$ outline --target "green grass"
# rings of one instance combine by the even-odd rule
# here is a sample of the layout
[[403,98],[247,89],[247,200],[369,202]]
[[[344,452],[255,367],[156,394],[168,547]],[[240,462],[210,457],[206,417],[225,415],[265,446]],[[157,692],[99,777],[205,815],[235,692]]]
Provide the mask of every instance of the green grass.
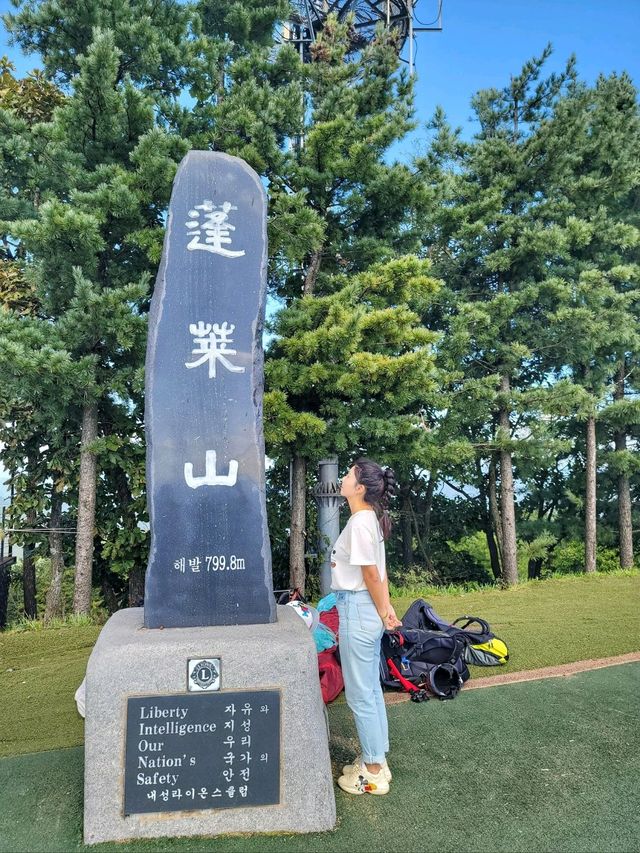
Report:
[[[283,835],[149,840],[85,848],[82,844],[82,747],[0,759],[0,851],[160,851],[210,851],[216,853],[317,853],[366,850],[370,853],[397,851],[492,851],[510,853],[618,853],[640,851],[640,812],[637,807],[640,775],[640,664],[633,663],[561,678],[460,693],[454,702],[401,703],[389,707],[391,746],[390,761],[395,778],[386,797],[351,797],[336,789],[338,824],[335,831],[302,836]],[[330,707],[331,751],[335,772],[356,748],[354,728],[346,705]]]
[[[569,576],[531,583],[504,590],[488,589],[460,594],[429,595],[429,600],[441,616],[451,619],[464,614],[478,615],[488,620],[497,634],[507,642],[511,653],[509,664],[498,668],[472,668],[472,678],[481,678],[500,672],[524,670],[585,659],[613,656],[640,649],[639,613],[640,573],[589,576]],[[75,626],[33,631],[15,631],[0,635],[0,756],[77,746],[83,742],[83,723],[77,714],[73,696],[83,677],[87,659],[100,631],[100,626]],[[394,599],[398,613],[402,614],[415,597]]]
[[0,634],[0,755],[6,755],[75,746],[83,742],[83,720],[78,716],[73,696],[84,676],[87,661],[101,629],[99,625]]
[[6,633],[36,632],[46,630],[53,630],[65,627],[84,627],[96,625],[103,625],[109,617],[105,612],[104,618],[97,619],[87,615],[79,615],[73,614],[63,617],[57,617],[47,621],[42,618],[33,619],[22,616],[12,622],[8,628]]
[[[472,668],[472,678],[488,677],[498,672],[527,670],[593,658],[602,658],[640,650],[640,572],[563,576],[504,589],[487,588],[454,595],[430,595],[426,597],[439,615],[449,620],[465,615],[481,616],[489,622],[495,634],[504,639],[510,649],[510,660],[506,666],[498,668]],[[399,615],[405,612],[416,596],[394,598],[394,604]]]

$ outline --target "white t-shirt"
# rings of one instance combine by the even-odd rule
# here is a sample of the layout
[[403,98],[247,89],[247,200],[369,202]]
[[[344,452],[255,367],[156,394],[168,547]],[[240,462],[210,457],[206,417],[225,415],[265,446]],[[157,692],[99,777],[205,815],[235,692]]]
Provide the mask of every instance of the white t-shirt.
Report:
[[382,581],[386,576],[386,567],[384,539],[375,510],[361,510],[352,514],[333,547],[331,558],[331,589],[357,591],[366,589],[362,571],[362,565],[376,565]]

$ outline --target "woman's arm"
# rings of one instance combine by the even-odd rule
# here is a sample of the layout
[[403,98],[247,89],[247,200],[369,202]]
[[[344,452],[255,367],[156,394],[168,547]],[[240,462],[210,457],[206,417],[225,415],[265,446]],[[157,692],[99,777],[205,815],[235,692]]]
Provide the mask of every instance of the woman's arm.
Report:
[[401,625],[390,602],[387,577],[381,581],[377,565],[362,565],[363,579],[386,630],[391,630]]

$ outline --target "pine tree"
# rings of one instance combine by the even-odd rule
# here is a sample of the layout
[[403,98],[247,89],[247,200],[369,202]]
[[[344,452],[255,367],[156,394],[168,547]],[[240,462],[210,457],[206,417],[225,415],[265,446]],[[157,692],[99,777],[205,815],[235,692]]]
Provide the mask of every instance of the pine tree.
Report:
[[[183,134],[198,140],[198,147],[215,147],[246,159],[268,181],[269,205],[270,284],[272,295],[288,306],[301,295],[330,294],[335,273],[356,273],[372,263],[418,247],[411,220],[415,184],[407,167],[385,164],[385,153],[411,126],[412,103],[411,82],[400,71],[394,36],[381,29],[373,43],[351,62],[347,61],[349,19],[341,22],[331,15],[312,52],[312,62],[303,66],[292,48],[285,46],[272,53],[265,50],[267,28],[283,16],[282,4],[268,4],[258,16],[255,4],[244,4],[244,27],[236,26],[237,3],[223,3],[214,16],[209,5],[198,5],[202,53],[212,57],[221,35],[226,30],[232,46],[225,60],[219,52],[192,91],[198,99],[192,116],[173,114],[170,120]],[[278,457],[278,464],[290,462],[293,472],[290,549],[291,577],[304,575],[304,544],[307,459],[292,440],[285,454],[267,445],[268,455]],[[255,48],[243,41],[248,32],[260,34]],[[265,415],[269,415],[269,397],[265,398]]]
[[[5,188],[10,205],[4,226],[9,240],[27,260],[23,276],[41,304],[40,319],[57,325],[73,309],[96,322],[69,341],[70,363],[83,362],[85,384],[78,392],[76,419],[85,429],[80,451],[82,476],[77,543],[78,608],[86,609],[90,585],[96,479],[100,492],[97,535],[103,587],[107,595],[114,581],[130,574],[130,600],[140,597],[145,544],[139,523],[144,517],[142,418],[142,321],[124,345],[114,329],[97,330],[110,319],[109,292],[128,308],[132,323],[143,319],[148,305],[148,284],[159,260],[163,237],[163,221],[176,163],[190,146],[221,149],[243,156],[266,176],[279,169],[286,152],[285,140],[300,131],[302,104],[301,63],[293,50],[284,48],[270,58],[274,22],[288,12],[287,3],[207,2],[182,5],[167,1],[117,0],[84,3],[81,8],[46,1],[23,4],[18,14],[5,16],[6,25],[22,48],[42,55],[45,77],[61,86],[64,98],[59,110],[33,131],[20,125],[15,110],[8,109],[2,120],[12,123],[8,155],[15,172],[17,153],[26,152],[23,161],[25,189]],[[187,108],[178,100],[187,89],[194,102]],[[8,289],[13,288],[16,270],[3,277]],[[131,496],[130,511],[122,513],[122,501]],[[17,342],[20,334],[17,325],[11,333]]]
[[[360,273],[335,277],[333,294],[322,296],[304,296],[280,312],[271,327],[276,336],[269,347],[266,365],[265,437],[276,454],[288,454],[293,443],[302,459],[318,459],[337,452],[346,460],[355,451],[370,453],[389,462],[399,471],[407,470],[407,459],[419,460],[424,434],[417,426],[416,409],[434,395],[436,384],[431,346],[437,336],[421,326],[415,308],[422,308],[434,297],[439,285],[429,274],[430,262],[407,257],[375,265]],[[305,590],[304,569],[291,577],[292,586]]]
[[574,382],[584,389],[586,400],[578,415],[585,425],[585,572],[596,572],[596,533],[597,421],[613,427],[614,452],[606,454],[611,468],[618,473],[619,542],[621,566],[630,567],[633,561],[630,475],[640,470],[634,456],[626,448],[626,434],[640,423],[640,402],[625,399],[626,381],[637,382],[640,347],[638,296],[640,272],[639,258],[638,165],[640,150],[640,121],[636,91],[627,75],[600,77],[594,88],[581,87],[573,100],[582,108],[582,121],[574,149],[576,161],[571,180],[559,184],[558,193],[566,215],[564,220],[569,250],[559,268],[555,284],[559,297],[559,308],[555,315],[558,361],[570,366]]
[[[415,185],[408,167],[384,162],[388,148],[412,127],[412,84],[400,70],[394,35],[380,28],[373,42],[351,61],[347,61],[350,20],[340,22],[331,15],[312,49],[312,61],[304,67],[304,112],[299,134],[278,172],[269,176],[271,205],[270,237],[271,251],[275,254],[271,276],[274,294],[290,306],[300,297],[323,297],[337,288],[341,273],[356,274],[381,261],[417,248],[418,240],[411,217],[415,204]],[[290,461],[292,472],[292,494],[290,550],[290,582],[304,577],[305,486],[309,462],[320,457],[307,455],[312,450],[302,429],[297,440],[293,435],[285,451],[280,445],[278,455],[282,462]],[[330,452],[341,452],[340,442]]]
[[[198,112],[205,117],[205,130],[198,139],[246,159],[269,181],[269,238],[272,257],[270,280],[272,294],[288,305],[300,295],[325,294],[335,272],[357,272],[374,262],[418,247],[409,214],[415,185],[406,167],[384,163],[385,151],[411,127],[412,96],[409,78],[398,72],[397,46],[392,35],[381,29],[373,43],[352,62],[347,62],[349,21],[329,16],[320,38],[314,44],[311,63],[303,66],[292,49],[284,47],[271,56],[234,45],[233,61],[217,74],[218,85],[212,73],[209,85],[217,93],[214,104],[199,103]],[[309,461],[292,441],[281,462],[290,461],[293,470],[290,548],[291,578],[304,576],[306,474]],[[221,35],[221,17],[228,21],[230,12],[224,11],[214,19],[203,14],[202,31],[210,37]],[[248,20],[255,28],[254,5],[247,5]],[[283,10],[271,5],[273,23]],[[277,454],[276,448],[266,447],[270,457]]]
[[[532,409],[526,393],[534,393],[545,410],[544,374],[539,346],[547,262],[562,237],[549,204],[549,189],[563,169],[568,169],[566,128],[551,120],[555,106],[576,77],[571,59],[563,72],[538,81],[551,50],[549,46],[540,56],[528,62],[503,90],[481,90],[472,101],[480,129],[471,143],[462,143],[439,111],[434,118],[435,137],[430,157],[416,162],[427,190],[434,184],[443,201],[426,222],[425,241],[434,260],[434,273],[447,283],[447,331],[439,357],[451,368],[462,368],[462,376],[452,382],[453,405],[461,408],[457,420],[488,465],[488,488],[483,482],[485,475],[481,462],[477,469],[485,525],[495,573],[499,562],[504,583],[515,584],[518,578],[513,456],[549,442],[543,422]],[[440,178],[434,169],[440,163],[444,169]]]
[[[5,173],[9,179],[2,194],[4,211],[10,216],[28,208],[30,158],[28,140],[33,124],[50,120],[53,110],[65,100],[59,88],[46,81],[41,71],[34,71],[22,79],[14,77],[14,65],[5,56],[0,62],[0,120],[4,132],[0,144],[0,162],[6,165]],[[24,400],[22,382],[15,395],[9,395],[5,384],[2,400],[2,422],[0,436],[3,446],[3,460],[12,474],[13,501],[6,519],[12,527],[20,529],[22,520],[32,530],[41,524],[47,506],[41,485],[49,470],[49,458],[42,448],[41,433],[58,413],[38,410]],[[5,236],[0,247],[0,310],[10,312],[19,317],[32,317],[37,313],[38,302],[34,287],[23,275],[24,247],[13,245]],[[17,532],[12,538],[24,548],[23,575],[24,613],[33,619],[37,614],[35,565],[34,558],[41,541],[37,534]],[[10,349],[2,353],[7,365],[16,355]],[[0,611],[6,615],[6,597],[2,598]],[[6,579],[2,586],[3,597],[9,593]],[[51,551],[55,551],[55,540]]]
[[[595,569],[595,527],[596,417],[612,387],[614,363],[620,375],[621,353],[632,364],[637,362],[636,233],[633,226],[635,182],[632,164],[637,161],[637,107],[630,81],[600,81],[593,91],[576,81],[570,61],[565,73],[539,84],[531,97],[526,90],[541,70],[548,51],[528,66],[505,92],[480,92],[474,102],[482,130],[471,144],[462,144],[438,113],[434,122],[437,133],[430,157],[419,164],[428,187],[438,161],[445,171],[438,181],[445,200],[426,232],[436,273],[449,284],[448,332],[440,356],[465,370],[458,390],[466,395],[459,426],[468,425],[477,448],[496,447],[488,461],[488,487],[482,465],[477,466],[480,499],[498,539],[495,549],[487,532],[493,565],[506,561],[507,579],[516,577],[515,537],[503,520],[513,518],[510,481],[503,483],[511,452],[515,453],[515,476],[528,487],[522,508],[531,572],[536,574],[554,536],[545,515],[562,508],[562,478],[558,476],[557,461],[567,451],[572,429],[562,426],[571,417],[585,423],[585,467],[586,569]],[[629,401],[611,409],[611,421],[624,417],[627,428],[636,422],[636,406]],[[634,471],[630,455],[622,454],[621,464]],[[527,112],[527,101],[532,98],[533,112]],[[492,380],[499,395],[489,392]],[[484,412],[482,400],[492,404]],[[481,405],[469,406],[474,397]]]
[[[42,306],[38,316],[45,322],[59,323],[71,307],[97,321],[70,341],[70,359],[82,359],[85,381],[75,418],[85,429],[81,443],[82,497],[79,502],[77,549],[78,609],[88,607],[96,480],[101,491],[97,521],[102,582],[106,594],[115,580],[130,575],[130,599],[140,598],[145,543],[139,523],[144,517],[141,387],[143,325],[130,335],[126,350],[106,332],[100,341],[97,328],[109,314],[108,290],[127,304],[133,321],[143,319],[148,303],[148,283],[159,261],[163,235],[163,220],[176,164],[189,146],[223,149],[241,155],[265,175],[274,174],[286,156],[286,139],[300,132],[302,107],[301,63],[293,50],[284,48],[271,57],[273,24],[288,12],[287,3],[203,2],[183,6],[167,1],[114,0],[61,8],[57,2],[25,3],[17,14],[3,18],[14,38],[25,50],[41,53],[46,79],[56,81],[63,90],[63,103],[52,119],[33,130],[16,127],[16,110],[7,110],[3,120],[12,123],[13,140],[6,146],[14,172],[17,152],[23,152],[25,189],[5,188],[10,205],[4,226],[8,237],[28,261],[24,273]],[[187,88],[194,103],[185,108],[178,100]],[[130,512],[122,513],[121,501],[131,496]],[[16,269],[3,279],[13,288]],[[113,364],[111,348],[122,354]],[[94,466],[100,466],[101,477],[94,477]]]
[[[169,36],[159,26],[174,4],[156,4],[157,21],[145,19],[144,27],[158,26],[154,38],[144,42],[151,52],[130,74],[126,71],[139,34],[128,43],[126,23],[132,4],[115,4],[112,30],[86,29],[84,17],[45,39],[42,21],[56,18],[56,4],[43,3],[26,9],[8,22],[24,43],[42,49],[47,73],[71,89],[47,121],[28,127],[12,107],[1,114],[17,138],[22,139],[31,155],[25,165],[24,188],[14,200],[14,186],[4,187],[13,217],[4,221],[5,246],[17,243],[23,271],[37,297],[37,313],[30,319],[10,311],[3,318],[5,338],[13,348],[12,371],[2,378],[10,390],[22,382],[22,394],[42,395],[43,384],[67,416],[75,411],[75,433],[80,432],[74,611],[88,613],[91,597],[97,470],[115,408],[129,435],[141,432],[142,368],[146,332],[144,312],[148,303],[150,279],[162,237],[163,218],[175,169],[189,144],[156,126],[153,101],[158,92],[172,92],[172,73],[156,65],[155,80],[150,76],[158,45],[169,47]],[[84,47],[62,57],[61,39],[65,37]],[[123,525],[137,528],[138,520],[133,513],[124,516]],[[52,445],[59,419],[50,425]],[[149,90],[149,95],[134,86],[134,80]],[[29,341],[30,335],[37,340],[35,351]],[[92,12],[103,14],[97,3]],[[122,51],[115,44],[124,39]]]

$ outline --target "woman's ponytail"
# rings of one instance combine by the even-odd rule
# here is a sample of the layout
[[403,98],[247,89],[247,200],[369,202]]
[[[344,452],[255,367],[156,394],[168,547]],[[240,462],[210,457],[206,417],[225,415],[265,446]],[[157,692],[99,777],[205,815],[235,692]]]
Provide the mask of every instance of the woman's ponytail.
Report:
[[374,506],[385,541],[389,538],[392,526],[389,505],[390,498],[396,495],[398,491],[395,474],[392,468],[387,467],[383,469],[379,464],[371,460],[362,458],[357,460],[354,464],[357,482],[365,486],[364,500]]

